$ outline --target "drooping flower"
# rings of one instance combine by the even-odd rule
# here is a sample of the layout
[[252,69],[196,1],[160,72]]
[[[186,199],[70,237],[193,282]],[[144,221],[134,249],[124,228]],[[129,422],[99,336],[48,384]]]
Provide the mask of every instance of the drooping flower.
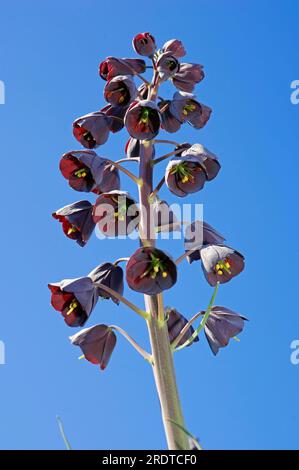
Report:
[[108,81],[104,89],[104,96],[106,100],[113,106],[126,106],[130,103],[136,98],[137,94],[137,90],[133,79],[130,76],[120,75],[115,77]]
[[100,110],[103,113],[108,117],[109,121],[109,130],[113,133],[114,133],[118,132],[123,129],[124,125],[124,117],[128,108],[128,106],[113,106],[109,104],[104,107]]
[[161,81],[165,81],[177,74],[180,68],[180,65],[177,59],[173,56],[171,52],[169,51],[170,52],[165,52],[160,55],[157,61],[156,65]]
[[[168,318],[167,323],[168,330],[170,343],[171,343],[176,339],[183,329],[188,322],[186,318],[174,308],[167,307],[165,310],[166,316]],[[191,325],[186,332],[177,345],[178,346],[182,345],[191,337],[194,332],[194,328]],[[197,335],[191,344],[187,345],[189,346],[195,342],[199,342],[199,338]]]
[[52,216],[60,222],[62,223],[62,227],[63,231],[67,237],[76,241],[82,247],[86,244],[90,237],[95,227],[95,223],[92,216],[93,206],[89,201],[78,201],[62,208],[54,212]]
[[98,298],[98,292],[90,277],[82,277],[77,279],[67,279],[60,282],[48,284],[48,286],[51,292],[51,303],[54,309],[61,313],[67,325],[73,327],[83,326],[89,317],[97,302]]
[[195,250],[186,257],[190,265],[193,261],[200,260],[200,253],[202,248],[208,245],[221,245],[226,240],[223,236],[210,225],[206,222],[197,220],[188,225],[185,230],[185,242],[184,240],[186,253],[191,250]]
[[173,211],[166,201],[160,200],[157,197],[153,203],[153,212],[154,222],[155,228],[157,232],[164,232],[181,231],[181,225]]
[[148,57],[152,57],[155,52],[156,48],[155,40],[153,36],[148,32],[144,32],[146,33],[140,33],[136,35],[133,39],[132,44],[135,51],[137,53],[140,55]]
[[161,116],[161,128],[165,130],[166,132],[173,133],[177,132],[180,128],[181,126],[181,122],[173,116],[173,115],[170,110],[170,107],[171,101],[169,100],[165,101],[160,101],[158,104],[160,110]]
[[150,140],[154,138],[158,133],[160,128],[161,120],[159,109],[155,102],[147,100],[143,100],[138,102],[133,102],[129,108],[125,116],[125,125],[130,135],[134,138],[141,140]]
[[200,254],[204,274],[208,282],[211,286],[215,286],[218,281],[222,284],[229,281],[243,271],[244,267],[244,256],[237,251],[229,247],[222,245],[209,245],[201,249]]
[[98,227],[101,232],[108,237],[124,236],[129,234],[138,227],[139,219],[139,210],[135,201],[131,198],[127,192],[123,191],[112,191],[101,194],[94,205],[93,214],[93,221],[98,224]]
[[125,151],[127,158],[139,158],[140,154],[140,140],[134,139],[135,138],[130,138],[127,142],[125,147]]
[[99,324],[82,330],[69,338],[72,344],[80,347],[86,360],[96,365],[99,365],[101,370],[104,370],[107,366],[116,344],[117,340],[116,336],[112,329],[108,326],[103,324]]
[[[98,284],[102,284],[112,289],[121,295],[123,295],[124,288],[123,275],[123,271],[121,267],[111,263],[107,262],[98,266],[89,273],[88,275],[96,285]],[[117,304],[119,304],[119,300],[102,289],[97,286],[98,295],[102,298],[107,299],[111,299]]]
[[115,167],[103,157],[99,157],[94,151],[88,150],[84,150],[80,151],[71,151],[64,154],[60,161],[60,170],[62,174],[68,181],[70,186],[74,189],[78,191],[92,192],[96,194],[113,190],[118,190],[120,187],[120,179],[118,169]]
[[177,58],[184,57],[182,56],[186,55],[186,51],[181,41],[176,39],[174,39],[167,41],[163,46],[162,50],[164,51],[162,52],[171,52],[172,55]]
[[89,149],[92,149],[104,144],[108,139],[111,122],[111,118],[104,113],[100,111],[90,113],[75,120],[73,124],[73,133],[76,139],[85,147]]
[[170,288],[176,283],[177,277],[177,269],[173,260],[164,252],[154,247],[141,247],[131,256],[126,266],[126,279],[130,288],[138,292],[150,295],[155,295]]
[[206,171],[208,181],[214,179],[217,175],[221,167],[218,159],[216,155],[211,152],[201,144],[194,144],[189,148],[182,152],[182,157],[189,156],[193,156],[199,158]]
[[134,75],[137,73],[139,74],[145,72],[146,68],[146,62],[142,59],[120,58],[112,57],[110,56],[100,63],[99,69],[99,73],[101,78],[108,81],[115,77],[119,75]]
[[203,188],[207,178],[207,176],[204,168],[200,161],[197,158],[190,156],[184,157],[176,157],[170,160],[166,168],[165,177],[165,181],[167,186],[171,192],[180,197],[184,197],[192,193],[199,191]]
[[199,129],[205,126],[210,117],[212,110],[208,107],[202,104],[195,100],[195,96],[193,94],[184,92],[176,92],[174,95],[170,105],[170,112],[182,123],[186,122],[196,128]]
[[[219,306],[213,306],[210,314],[204,328],[205,334],[210,347],[214,355],[218,354],[219,349],[228,345],[230,338],[233,338],[237,335],[242,331],[244,327],[244,322],[248,319],[234,312],[227,308]],[[205,312],[201,312],[203,316]]]
[[199,64],[181,63],[178,71],[172,79],[173,85],[180,90],[184,92],[192,93],[196,84],[203,80],[204,77],[203,66]]

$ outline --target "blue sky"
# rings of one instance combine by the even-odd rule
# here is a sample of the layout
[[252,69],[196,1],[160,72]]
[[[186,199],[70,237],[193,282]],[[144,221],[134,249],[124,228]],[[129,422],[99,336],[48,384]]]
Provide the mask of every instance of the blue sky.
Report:
[[[226,235],[229,243],[246,255],[246,271],[220,289],[217,302],[247,316],[250,320],[238,343],[231,344],[214,358],[203,336],[199,343],[175,356],[180,391],[188,429],[200,438],[204,449],[298,449],[298,387],[299,367],[290,363],[290,342],[299,338],[298,310],[296,305],[298,270],[298,227],[297,214],[299,106],[290,103],[290,83],[299,78],[298,55],[298,2],[267,0],[185,0],[183,8],[165,1],[146,6],[138,1],[54,1],[46,2],[13,0],[1,3],[0,54],[0,79],[6,84],[6,104],[0,106],[2,176],[1,287],[0,338],[6,345],[6,365],[0,365],[0,449],[63,449],[55,418],[58,413],[62,417],[69,439],[75,449],[159,449],[166,446],[151,370],[121,337],[109,366],[103,374],[92,365],[77,360],[78,350],[69,344],[68,336],[74,333],[49,305],[48,282],[86,274],[99,263],[130,255],[137,246],[133,241],[99,240],[94,236],[83,250],[62,235],[60,226],[50,217],[53,210],[80,199],[80,195],[72,191],[58,172],[59,158],[64,152],[79,148],[72,135],[71,124],[74,118],[104,106],[102,91],[104,83],[97,75],[98,63],[108,55],[132,56],[131,39],[137,32],[150,31],[160,45],[175,36],[183,41],[187,50],[187,61],[205,64],[206,79],[197,88],[198,99],[214,108],[212,118],[203,131],[182,127],[175,140],[201,142],[220,157],[222,168],[220,175],[201,192],[181,202],[203,203],[205,219]],[[182,263],[177,286],[165,294],[166,302],[189,316],[207,305],[211,292],[203,277],[200,265]],[[147,337],[145,324],[127,308],[102,301],[88,323],[118,323],[146,347]],[[121,158],[127,134],[123,131],[111,137],[98,153],[113,159]],[[160,244],[177,257],[182,251],[181,241]],[[142,306],[143,297],[126,290],[126,295]],[[123,177],[121,186],[134,194],[134,187]],[[161,195],[170,202],[178,201],[164,189]]]

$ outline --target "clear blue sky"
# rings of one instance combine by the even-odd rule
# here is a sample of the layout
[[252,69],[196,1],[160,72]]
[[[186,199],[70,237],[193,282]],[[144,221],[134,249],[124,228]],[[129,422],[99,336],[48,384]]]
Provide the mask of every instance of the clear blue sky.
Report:
[[[201,192],[189,198],[188,202],[203,202],[206,220],[226,235],[230,243],[246,255],[246,272],[220,289],[218,303],[240,312],[250,319],[239,343],[231,344],[214,358],[204,338],[194,346],[176,354],[176,367],[187,425],[207,449],[298,448],[298,389],[299,367],[290,363],[290,342],[299,338],[297,298],[298,262],[298,137],[299,107],[290,103],[290,82],[299,78],[298,55],[298,1],[217,0],[147,3],[136,1],[20,1],[1,2],[0,55],[0,79],[6,83],[6,104],[0,106],[0,119],[2,174],[1,288],[0,339],[6,343],[6,365],[0,365],[0,449],[62,449],[63,445],[55,420],[56,413],[61,416],[73,447],[77,449],[134,449],[164,448],[165,440],[151,371],[121,337],[108,369],[101,374],[95,366],[77,360],[79,351],[68,343],[68,335],[75,333],[49,305],[48,282],[83,275],[100,262],[131,254],[137,245],[132,241],[100,241],[94,236],[84,250],[64,237],[59,224],[51,218],[51,211],[81,198],[80,194],[72,191],[58,172],[59,157],[66,151],[79,148],[72,135],[71,124],[74,118],[103,106],[102,90],[104,83],[97,75],[98,63],[108,55],[132,56],[131,39],[137,32],[150,31],[161,45],[175,36],[183,41],[188,52],[187,60],[204,64],[207,78],[198,87],[199,98],[214,109],[212,117],[204,131],[183,127],[176,139],[184,141],[200,142],[219,155],[223,166],[219,176]],[[212,289],[205,283],[199,263],[183,263],[177,286],[166,294],[166,301],[188,316],[205,307]],[[147,336],[145,325],[129,309],[102,301],[88,323],[118,323],[146,346]],[[99,152],[113,159],[121,158],[127,135],[124,131],[111,138]],[[181,243],[176,241],[166,247],[176,256],[182,253]],[[127,291],[129,297],[142,306],[143,298]],[[164,189],[162,195],[170,202],[176,202]],[[135,193],[124,177],[121,185]]]

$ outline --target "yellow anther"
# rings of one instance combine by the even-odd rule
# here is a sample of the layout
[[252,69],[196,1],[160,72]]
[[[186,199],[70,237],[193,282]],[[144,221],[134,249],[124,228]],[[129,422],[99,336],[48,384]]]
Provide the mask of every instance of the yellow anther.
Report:
[[188,115],[188,111],[184,108],[183,111],[183,113],[186,117]]
[[123,104],[124,98],[125,100],[124,96],[121,96],[118,101],[120,105],[122,102]]
[[217,271],[218,270],[220,269],[220,265],[218,262],[215,267]]
[[168,274],[165,270],[162,274],[162,277],[165,278],[169,275]]
[[73,226],[69,228],[67,234],[69,235],[76,232],[77,230],[78,229],[74,226]]
[[159,268],[160,267],[156,266],[154,268],[155,273],[158,273],[159,272]]
[[78,303],[76,301],[72,301],[70,305],[70,307],[68,311],[67,310],[67,315],[69,315],[78,307]]
[[223,271],[222,270],[218,270],[217,273],[219,275],[223,275]]
[[77,358],[80,360],[85,359],[85,355],[84,354],[79,357]]
[[189,181],[189,180],[188,176],[184,176],[181,181],[183,182],[181,183],[185,183]]
[[230,266],[231,266],[229,262],[225,262],[225,264],[226,268],[230,268]]

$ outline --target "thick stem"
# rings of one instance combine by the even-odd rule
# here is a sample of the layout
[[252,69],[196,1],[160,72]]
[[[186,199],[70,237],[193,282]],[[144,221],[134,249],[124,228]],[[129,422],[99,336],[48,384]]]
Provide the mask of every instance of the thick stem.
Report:
[[[168,333],[167,324],[164,320],[164,311],[158,311],[163,309],[162,293],[158,296],[153,296],[145,295],[145,300],[146,310],[150,313],[150,317],[147,321],[153,359],[153,370],[156,386],[161,407],[162,418],[164,426],[168,447],[171,450],[188,450],[189,448],[187,435],[183,430],[185,426],[177,387],[172,353]],[[146,246],[155,246],[155,233],[150,200],[150,196],[153,190],[153,171],[151,163],[152,150],[151,145],[141,145],[140,166],[140,177],[143,181],[143,185],[139,189],[140,206],[141,210],[140,230],[141,242]]]

